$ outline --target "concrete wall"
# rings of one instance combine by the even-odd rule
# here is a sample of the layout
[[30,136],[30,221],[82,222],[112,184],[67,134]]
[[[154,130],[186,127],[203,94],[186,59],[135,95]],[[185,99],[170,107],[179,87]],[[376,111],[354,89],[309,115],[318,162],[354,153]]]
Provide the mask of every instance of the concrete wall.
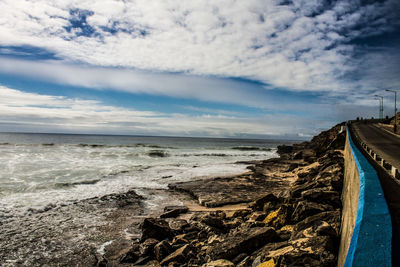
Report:
[[347,135],[345,151],[345,173],[342,197],[343,205],[341,235],[341,242],[339,252],[338,266],[392,266],[391,254],[392,228],[390,215],[386,201],[376,172],[355,145],[347,129]]
[[345,164],[345,168],[344,181],[342,193],[342,201],[343,205],[341,223],[341,236],[338,262],[338,266],[343,266],[346,258],[354,228],[356,220],[357,212],[357,208],[359,193],[359,174],[358,169],[356,164],[347,138],[346,137],[345,151],[344,149]]

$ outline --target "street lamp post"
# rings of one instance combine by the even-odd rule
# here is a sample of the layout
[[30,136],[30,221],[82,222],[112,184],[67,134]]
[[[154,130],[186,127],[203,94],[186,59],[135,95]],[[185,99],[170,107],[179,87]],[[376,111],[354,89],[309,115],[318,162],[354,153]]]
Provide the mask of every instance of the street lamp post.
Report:
[[386,89],[385,91],[392,92],[395,94],[395,98],[394,113],[394,133],[398,132],[397,131],[397,109],[396,105],[397,97],[397,91],[393,90]]
[[383,106],[383,96],[377,95],[374,96],[379,100],[380,105],[379,108],[379,119],[383,119],[383,115],[384,111]]

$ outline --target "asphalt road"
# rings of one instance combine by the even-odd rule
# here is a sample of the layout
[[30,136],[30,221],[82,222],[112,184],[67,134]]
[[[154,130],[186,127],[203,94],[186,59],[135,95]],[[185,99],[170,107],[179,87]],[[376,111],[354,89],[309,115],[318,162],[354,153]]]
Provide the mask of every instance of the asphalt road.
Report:
[[400,169],[400,137],[394,135],[386,131],[381,129],[373,124],[353,123],[353,128],[356,132],[360,138],[365,143],[376,153],[398,169]]

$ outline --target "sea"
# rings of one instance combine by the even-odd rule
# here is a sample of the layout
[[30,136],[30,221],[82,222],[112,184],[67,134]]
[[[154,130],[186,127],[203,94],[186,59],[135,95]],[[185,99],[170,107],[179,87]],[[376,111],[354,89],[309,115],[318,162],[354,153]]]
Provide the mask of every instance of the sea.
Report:
[[49,205],[72,202],[87,198],[122,192],[132,189],[152,188],[165,189],[169,183],[189,181],[195,179],[219,176],[233,175],[245,172],[248,165],[239,162],[263,160],[277,156],[277,145],[294,142],[285,140],[266,140],[244,139],[168,137],[92,135],[60,134],[16,133],[0,133],[0,213],[22,213],[34,209],[41,209]]

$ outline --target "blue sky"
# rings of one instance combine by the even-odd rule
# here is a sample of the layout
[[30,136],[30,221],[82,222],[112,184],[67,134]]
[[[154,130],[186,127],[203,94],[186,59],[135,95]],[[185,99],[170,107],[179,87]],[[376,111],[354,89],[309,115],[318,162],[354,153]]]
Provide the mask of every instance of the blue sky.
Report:
[[385,89],[400,90],[400,4],[398,0],[375,1],[356,1],[300,0],[296,1],[260,0],[239,1],[231,0],[212,1],[200,0],[177,1],[143,0],[131,1],[111,0],[97,1],[73,0],[55,1],[1,0],[0,6],[0,131],[88,133],[190,136],[307,138],[339,122],[357,117],[369,117],[378,115],[378,100],[374,99],[375,93],[385,96],[385,114],[393,115],[393,94],[385,93]]

